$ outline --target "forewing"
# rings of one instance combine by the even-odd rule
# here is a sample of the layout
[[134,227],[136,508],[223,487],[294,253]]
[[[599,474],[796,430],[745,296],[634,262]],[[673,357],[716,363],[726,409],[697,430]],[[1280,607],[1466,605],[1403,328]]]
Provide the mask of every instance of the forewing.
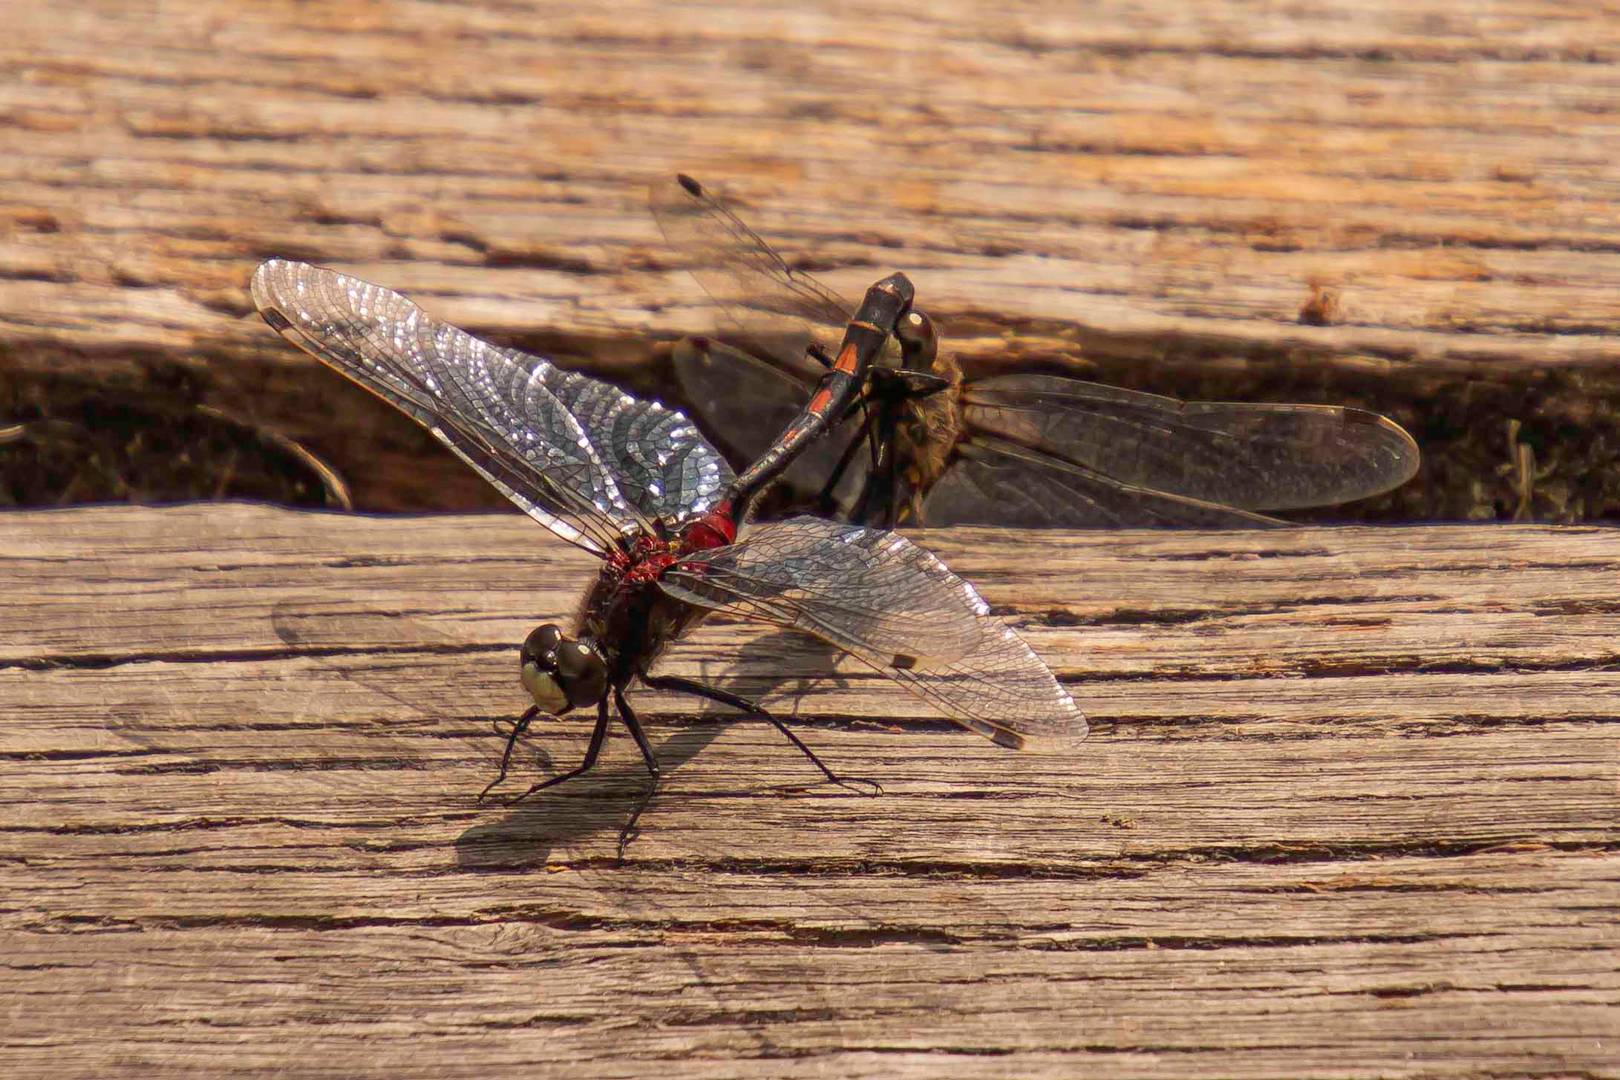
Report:
[[564,538],[599,553],[609,550],[624,531],[658,514],[711,500],[730,478],[726,466],[683,417],[528,354],[491,345],[431,317],[402,295],[336,272],[296,262],[269,260],[256,271],[251,285],[255,303],[268,322],[288,340],[409,414],[532,516]]
[[901,683],[955,721],[1005,745],[1020,746],[1030,739],[1079,739],[1086,733],[1082,714],[1045,665],[1011,629],[994,617],[973,587],[949,571],[936,557],[897,534],[803,516],[761,528],[739,543],[686,558],[660,578],[664,592],[696,605],[811,633],[848,652]]
[[678,520],[708,509],[718,501],[735,475],[730,467],[684,414],[656,403],[639,400],[618,388],[583,375],[554,369],[548,383],[553,393],[579,421],[600,457],[609,469],[623,497],[648,517]]
[[964,393],[965,420],[972,428],[998,435],[1131,485],[1250,510],[1277,510],[1334,504],[1371,496],[1400,485],[1415,475],[1420,457],[1415,441],[1398,425],[1372,412],[1332,406],[1250,403],[1190,402],[1055,376],[1013,375],[973,382]]
[[1014,527],[1079,528],[1188,527],[1197,528],[1253,528],[1285,526],[1284,521],[1225,506],[1127,484],[1102,474],[1002,440],[978,436],[958,446],[955,459],[923,500],[921,521],[928,526],[987,524]]
[[[809,274],[793,269],[783,258],[706,188],[690,177],[680,176],[655,182],[649,194],[650,209],[672,249],[696,261],[689,271],[740,326],[750,330],[781,329],[781,315],[800,321],[812,331],[832,327],[842,332],[855,307]],[[779,318],[761,320],[761,313]]]
[[[671,358],[684,398],[707,425],[719,446],[737,463],[751,463],[764,454],[778,436],[802,412],[811,395],[815,373],[765,361],[711,339],[684,339],[676,344]],[[858,434],[859,424],[845,423],[810,443],[792,462],[782,477],[797,503],[816,498]],[[832,497],[842,506],[858,494],[870,469],[870,455],[856,448]]]

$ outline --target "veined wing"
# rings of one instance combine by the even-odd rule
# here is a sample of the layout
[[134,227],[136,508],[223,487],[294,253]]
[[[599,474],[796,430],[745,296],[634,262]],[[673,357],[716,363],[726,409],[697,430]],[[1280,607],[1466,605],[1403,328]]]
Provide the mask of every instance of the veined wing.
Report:
[[647,517],[680,520],[709,509],[717,502],[735,476],[730,467],[684,414],[654,402],[642,401],[611,385],[580,374],[554,369],[549,384],[552,392],[582,424],[598,454],[607,465],[624,497]]
[[672,249],[698,260],[689,270],[711,296],[743,327],[751,330],[773,325],[780,331],[780,318],[761,324],[760,313],[790,317],[807,325],[812,330],[830,327],[842,333],[855,307],[806,272],[795,270],[756,233],[696,180],[684,175],[655,182],[648,195],[651,210]]
[[[764,361],[711,339],[685,339],[677,343],[671,359],[684,396],[697,416],[706,422],[716,442],[735,462],[757,461],[809,402],[816,375],[807,365],[801,372],[790,372],[786,366]],[[789,466],[782,477],[798,503],[818,496],[859,432],[858,423],[844,423],[809,444]],[[855,447],[832,496],[838,507],[847,506],[858,497],[870,470],[870,455]]]
[[1075,740],[1085,735],[1083,715],[1046,666],[1012,630],[993,616],[978,593],[928,552],[897,534],[798,516],[763,528],[736,544],[687,557],[660,578],[662,591],[696,605],[811,633],[848,652],[902,684],[955,721],[1002,744],[1021,747],[1029,739]]
[[1400,426],[1382,416],[1363,410],[1331,406],[1251,403],[1191,402],[1061,377],[1012,374],[971,383],[964,392],[964,413],[967,424],[1131,485],[1249,510],[1278,510],[1334,504],[1372,496],[1402,484],[1416,473],[1420,457],[1416,443]]
[[1287,522],[1239,509],[1124,483],[1090,469],[1060,461],[1050,455],[987,436],[977,436],[957,446],[955,459],[923,499],[921,519],[928,526],[979,524],[1032,528],[1125,528],[1142,527],[1255,528],[1287,526]]
[[253,298],[265,320],[288,340],[411,416],[524,510],[560,536],[599,555],[612,549],[622,534],[656,516],[676,516],[710,506],[729,483],[730,470],[683,416],[518,350],[496,347],[431,317],[402,295],[333,271],[301,263],[273,259],[258,267],[252,282]]

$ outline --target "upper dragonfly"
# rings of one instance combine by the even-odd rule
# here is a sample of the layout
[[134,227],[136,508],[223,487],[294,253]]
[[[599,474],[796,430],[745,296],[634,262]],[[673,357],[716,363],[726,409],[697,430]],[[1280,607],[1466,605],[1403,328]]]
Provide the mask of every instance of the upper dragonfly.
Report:
[[[1364,410],[1324,405],[1190,402],[1064,377],[1020,373],[966,382],[925,314],[910,306],[895,323],[899,349],[871,349],[864,387],[833,401],[810,389],[826,382],[824,346],[765,362],[709,339],[688,339],[675,352],[676,374],[689,401],[738,460],[769,460],[790,434],[819,414],[834,424],[858,401],[866,419],[805,454],[785,473],[797,496],[865,524],[987,524],[1064,527],[1129,526],[1253,527],[1286,524],[1262,513],[1347,502],[1390,490],[1414,476],[1420,456],[1415,441],[1394,421]],[[788,325],[818,341],[850,319],[853,307],[810,274],[794,269],[717,197],[689,176],[653,185],[650,208],[672,247],[694,256],[697,280],[746,329]],[[875,453],[859,454],[863,434]]]
[[666,644],[714,610],[811,633],[891,677],[959,723],[1004,745],[1083,737],[1086,724],[1071,698],[1025,643],[993,615],[977,592],[926,551],[893,533],[803,516],[736,534],[747,507],[731,469],[682,414],[630,396],[610,385],[557,367],[544,358],[489,344],[430,316],[399,293],[298,261],[270,260],[255,271],[251,293],[262,316],[287,340],[405,412],[550,531],[603,561],[571,633],[549,623],[530,632],[521,650],[521,678],[534,703],[511,728],[498,782],[505,777],[515,742],[537,716],[595,706],[598,718],[581,765],[532,785],[524,795],[586,772],[596,761],[610,725],[609,697],[657,781],[658,765],[625,692],[635,681],[724,703],[771,722],[831,779],[838,779],[781,721],[751,700],[681,678],[649,671]]

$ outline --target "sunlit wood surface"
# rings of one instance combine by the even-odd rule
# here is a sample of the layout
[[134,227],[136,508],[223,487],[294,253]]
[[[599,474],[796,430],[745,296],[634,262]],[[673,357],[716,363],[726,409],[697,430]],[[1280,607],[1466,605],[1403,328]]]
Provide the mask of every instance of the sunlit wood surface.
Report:
[[[1093,736],[1071,754],[1013,753],[939,721],[895,685],[822,653],[805,641],[735,623],[705,625],[670,654],[664,669],[765,696],[833,767],[881,781],[881,798],[830,790],[774,731],[666,695],[636,694],[667,775],[621,865],[616,838],[646,779],[632,744],[618,731],[597,774],[513,808],[475,803],[502,746],[490,724],[522,708],[515,645],[535,622],[569,617],[593,562],[517,517],[368,518],[225,506],[18,513],[0,517],[6,614],[0,633],[0,1006],[0,1064],[8,1076],[123,1075],[961,1077],[1614,1075],[1620,997],[1615,595],[1620,533],[1596,529],[1437,527],[1230,533],[1021,534],[965,529],[919,535],[1029,638],[1088,711]],[[529,780],[577,760],[589,723],[569,717],[535,733],[518,770]]]

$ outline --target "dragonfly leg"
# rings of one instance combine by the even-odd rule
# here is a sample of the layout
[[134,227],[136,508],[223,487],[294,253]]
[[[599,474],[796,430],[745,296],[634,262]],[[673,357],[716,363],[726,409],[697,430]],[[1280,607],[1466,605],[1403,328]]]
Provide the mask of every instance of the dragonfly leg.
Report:
[[876,781],[863,778],[847,778],[834,772],[798,737],[782,722],[762,706],[734,694],[675,676],[643,676],[643,683],[651,688],[688,693],[731,706],[747,715],[759,717],[768,721],[799,750],[833,783],[846,787],[869,787],[872,794],[881,794],[883,789]]
[[628,704],[621,687],[614,687],[614,699],[622,720],[630,732],[643,756],[649,772],[655,780],[660,774],[660,770],[648,740],[635,714]]
[[897,523],[896,466],[892,449],[892,424],[884,441],[879,443],[874,459],[874,465],[860,498],[850,515],[850,520],[863,523],[874,528],[893,529]]
[[[480,802],[487,797],[490,791],[506,780],[512,755],[518,740],[527,729],[540,710],[537,705],[529,708],[517,721],[513,722],[507,741],[497,777],[486,786],[478,797]],[[497,721],[494,726],[497,734],[502,734],[502,721]]]
[[661,773],[655,757],[639,721],[624,695],[622,687],[615,687],[614,700],[622,719],[634,738],[650,773],[650,782],[644,794],[620,831],[618,845],[618,858],[622,863],[626,848],[637,834],[636,825],[656,792]]
[[[834,494],[844,475],[862,446],[877,416],[874,411],[865,411],[859,430],[839,458],[817,498],[817,502],[823,513],[834,508]],[[859,403],[864,410],[864,398]]]
[[508,801],[507,805],[515,805],[539,791],[556,785],[581,775],[588,771],[595,765],[605,740],[608,729],[609,717],[607,699],[605,695],[598,706],[598,719],[590,739],[584,758],[579,766],[566,772],[536,783],[520,795]]
[[874,368],[871,373],[873,383],[878,385],[878,394],[891,400],[903,400],[927,396],[944,391],[951,385],[950,380],[931,373],[902,368]]

